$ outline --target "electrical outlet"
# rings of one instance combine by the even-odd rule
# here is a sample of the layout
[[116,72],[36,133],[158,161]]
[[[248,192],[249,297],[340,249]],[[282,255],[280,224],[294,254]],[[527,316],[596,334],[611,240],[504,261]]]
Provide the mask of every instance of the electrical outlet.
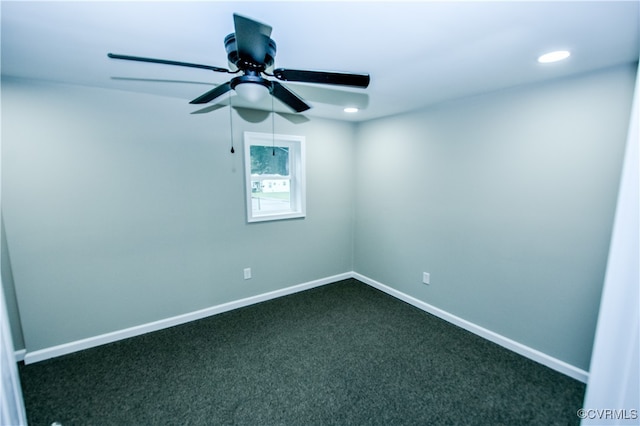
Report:
[[252,278],[251,268],[245,268],[243,272],[244,272],[244,279],[247,280]]
[[423,272],[423,283],[426,284],[430,284],[430,273],[426,272]]

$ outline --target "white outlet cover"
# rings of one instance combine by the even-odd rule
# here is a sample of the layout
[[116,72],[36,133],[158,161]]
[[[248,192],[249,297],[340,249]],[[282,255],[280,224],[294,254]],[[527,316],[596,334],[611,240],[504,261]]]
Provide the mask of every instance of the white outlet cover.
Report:
[[424,272],[423,273],[423,283],[426,284],[430,284],[430,273]]

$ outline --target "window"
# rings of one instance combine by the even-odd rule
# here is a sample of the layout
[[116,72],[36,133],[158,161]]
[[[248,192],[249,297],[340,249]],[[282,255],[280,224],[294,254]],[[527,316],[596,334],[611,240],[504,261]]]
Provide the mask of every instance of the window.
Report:
[[247,221],[252,222],[305,217],[305,140],[304,136],[278,135],[263,133],[245,132],[244,137],[247,213]]

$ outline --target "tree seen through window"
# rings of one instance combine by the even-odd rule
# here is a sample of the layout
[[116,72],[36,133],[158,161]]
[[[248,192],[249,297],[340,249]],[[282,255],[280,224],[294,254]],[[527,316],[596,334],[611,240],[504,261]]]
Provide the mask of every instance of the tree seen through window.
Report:
[[289,176],[289,147],[273,146],[267,146],[253,145],[250,147],[251,169],[251,174],[263,175],[267,174],[274,175]]

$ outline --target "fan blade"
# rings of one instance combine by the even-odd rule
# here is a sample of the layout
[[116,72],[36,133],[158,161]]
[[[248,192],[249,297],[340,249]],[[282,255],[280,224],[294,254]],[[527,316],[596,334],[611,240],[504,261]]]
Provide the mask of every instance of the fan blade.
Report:
[[211,86],[215,85],[209,82],[198,81],[184,80],[162,79],[141,78],[125,77],[121,77],[115,76],[110,78],[113,80],[120,81],[138,82],[161,83],[189,84],[194,85],[201,85]]
[[360,109],[368,108],[369,100],[369,96],[366,92],[350,90],[350,88],[335,86],[330,86],[292,82],[288,82],[287,87],[294,91],[299,96],[309,102],[346,107],[356,107]]
[[283,113],[276,112],[276,114],[292,123],[293,124],[302,124],[310,121],[310,119],[304,115],[303,114],[299,114]]
[[191,112],[190,114],[203,114],[211,112],[225,107],[225,105],[215,104],[214,105],[208,106],[204,108]]
[[174,65],[195,68],[205,69],[217,72],[233,73],[229,70],[224,68],[206,65],[189,63],[177,61],[170,60],[149,58],[133,56],[108,53],[107,55],[109,58],[127,60],[143,62],[156,63],[170,65]]
[[312,108],[307,104],[293,92],[278,82],[276,81],[271,81],[273,87],[272,94],[275,97],[298,113],[305,111]]
[[230,82],[225,82],[227,83],[222,84],[207,92],[195,99],[190,102],[190,104],[200,104],[207,103],[224,94],[231,90]]
[[266,56],[268,52],[268,48],[272,27],[239,15],[234,14],[234,21],[236,44],[239,57],[246,60],[249,60],[258,65],[264,64]]
[[367,88],[370,82],[370,76],[367,74],[360,74],[337,72],[311,71],[277,68],[273,71],[274,76],[280,80],[287,81],[292,81],[324,84],[350,86],[361,88]]

